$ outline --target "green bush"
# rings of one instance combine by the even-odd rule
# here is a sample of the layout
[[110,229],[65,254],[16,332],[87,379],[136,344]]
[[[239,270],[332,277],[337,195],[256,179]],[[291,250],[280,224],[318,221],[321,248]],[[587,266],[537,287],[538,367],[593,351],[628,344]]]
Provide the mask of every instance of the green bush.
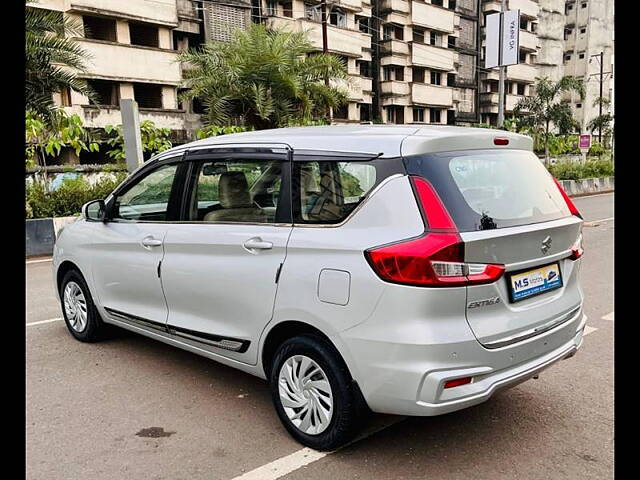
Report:
[[549,170],[552,175],[559,180],[577,180],[585,178],[605,177],[614,175],[614,166],[612,162],[607,160],[589,160],[583,163],[567,161],[559,162],[553,165],[549,166]]
[[104,198],[127,177],[125,172],[115,173],[115,178],[104,178],[92,185],[83,177],[72,179],[65,179],[60,187],[54,191],[49,191],[48,187],[41,182],[35,182],[26,185],[26,218],[43,218],[79,215],[83,204],[91,200]]

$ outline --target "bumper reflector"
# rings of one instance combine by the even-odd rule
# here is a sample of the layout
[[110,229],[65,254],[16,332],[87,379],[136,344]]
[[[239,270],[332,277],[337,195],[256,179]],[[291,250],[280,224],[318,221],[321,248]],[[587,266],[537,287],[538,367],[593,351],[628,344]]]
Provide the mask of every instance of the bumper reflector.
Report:
[[446,381],[444,385],[444,388],[451,388],[471,383],[472,379],[472,377],[464,377],[456,379],[447,381]]

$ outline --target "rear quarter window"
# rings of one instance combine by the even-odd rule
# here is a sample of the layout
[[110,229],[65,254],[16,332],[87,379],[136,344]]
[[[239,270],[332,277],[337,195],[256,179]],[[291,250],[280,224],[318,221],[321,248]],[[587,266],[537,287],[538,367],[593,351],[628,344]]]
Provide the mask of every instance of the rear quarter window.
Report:
[[408,173],[425,178],[434,186],[460,231],[474,231],[524,225],[559,219],[570,215],[568,208],[552,177],[533,152],[517,150],[475,150],[421,155],[408,157],[404,160]]

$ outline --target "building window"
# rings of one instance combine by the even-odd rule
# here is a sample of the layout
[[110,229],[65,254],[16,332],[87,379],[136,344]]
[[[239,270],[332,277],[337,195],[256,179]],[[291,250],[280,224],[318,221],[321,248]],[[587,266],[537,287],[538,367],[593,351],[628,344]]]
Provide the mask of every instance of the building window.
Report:
[[117,82],[101,80],[87,80],[88,85],[96,94],[97,98],[97,102],[90,102],[93,104],[107,106],[118,106],[119,102],[119,85]]
[[367,104],[361,103],[363,104],[359,104],[360,116],[360,121],[363,122],[368,122],[372,120],[371,111],[371,104]]
[[147,24],[129,22],[130,41],[132,45],[155,47],[159,47],[159,43],[158,28]]
[[519,63],[528,63],[527,60],[527,55],[525,51],[524,50],[520,50],[519,55]]
[[581,103],[577,103],[576,105],[576,109],[577,107],[578,109],[582,108],[582,104]]
[[573,30],[571,29],[566,29],[564,33],[564,40],[568,40],[569,36],[573,33]]
[[277,14],[277,0],[267,0],[266,15],[269,16],[276,16]]
[[436,46],[440,46],[440,35],[437,33],[432,31],[430,34],[430,44]]
[[[448,7],[451,10],[455,10],[456,8],[456,0],[449,0]],[[465,3],[464,1],[463,3]]]
[[581,8],[583,8],[583,9],[587,7],[587,3],[585,2],[581,4]]
[[347,19],[346,15],[343,10],[335,7],[331,9],[329,16],[329,23],[335,26],[342,27],[347,27]]
[[420,83],[425,83],[425,69],[421,67],[413,67],[412,72],[412,76],[413,82]]
[[447,38],[447,47],[450,48],[455,48],[456,44],[456,37],[449,35]]
[[384,81],[388,81],[392,80],[392,67],[383,67],[383,79]]
[[517,95],[524,96],[525,94],[525,84],[518,83],[517,86]]
[[358,27],[359,31],[360,31],[364,33],[369,33],[371,32],[370,23],[370,18],[366,17],[362,17],[356,16],[356,23]]
[[292,0],[287,2],[283,2],[282,4],[283,8],[283,16],[285,17],[292,18],[293,16],[293,4]]
[[586,32],[586,26],[585,28],[581,28],[580,30],[580,34],[585,34]]
[[424,43],[425,38],[425,34],[424,30],[414,29],[413,30],[413,41],[419,43]]
[[447,73],[447,86],[451,87],[455,86],[456,73]]
[[425,109],[423,108],[413,108],[413,122],[416,123],[424,123],[424,121],[425,115],[424,117]]
[[527,30],[528,22],[527,18],[522,16],[520,18],[520,29]]
[[431,0],[431,4],[434,5],[443,7],[443,0]]
[[404,124],[404,106],[390,106],[386,107],[387,111],[387,121],[390,123],[400,124]]
[[69,106],[71,106],[71,91],[69,87],[63,87],[60,91],[60,105],[64,107]]
[[333,113],[333,118],[340,119],[348,119],[348,103],[346,103],[340,106],[341,107],[334,108]]
[[305,15],[305,19],[317,22],[321,22],[322,17],[321,16],[321,5],[315,5],[304,3]]
[[573,4],[567,4],[566,7],[566,11],[568,12],[572,10],[573,10]]
[[536,33],[537,31],[538,23],[531,23],[531,30],[529,30],[533,33]]
[[434,85],[441,85],[441,73],[436,71],[431,71],[430,76],[430,83]]
[[565,62],[570,61],[572,56],[570,54],[566,54],[564,58],[565,58]]
[[404,81],[404,67],[395,67],[395,80],[398,81]]
[[369,61],[356,60],[356,63],[359,69],[359,72],[362,77],[371,78],[372,76],[371,66],[371,62]]
[[92,39],[116,42],[117,41],[116,32],[116,20],[99,17],[83,16],[83,20],[84,34],[85,38]]
[[439,109],[430,109],[430,123],[441,123],[441,110]]
[[583,59],[585,58],[585,54],[584,53],[580,53],[579,55],[579,59]]
[[134,95],[135,101],[139,104],[140,108],[162,108],[162,86],[153,84],[135,83],[134,86]]

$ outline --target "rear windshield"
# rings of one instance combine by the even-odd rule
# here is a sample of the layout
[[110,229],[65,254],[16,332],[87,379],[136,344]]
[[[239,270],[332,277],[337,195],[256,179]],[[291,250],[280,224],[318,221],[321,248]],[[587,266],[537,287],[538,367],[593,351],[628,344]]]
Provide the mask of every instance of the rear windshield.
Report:
[[466,151],[419,155],[405,158],[405,165],[409,174],[420,176],[430,181],[443,201],[460,231],[474,231],[524,225],[558,219],[570,215],[569,209],[554,181],[542,163],[533,152],[517,150],[474,150]]

